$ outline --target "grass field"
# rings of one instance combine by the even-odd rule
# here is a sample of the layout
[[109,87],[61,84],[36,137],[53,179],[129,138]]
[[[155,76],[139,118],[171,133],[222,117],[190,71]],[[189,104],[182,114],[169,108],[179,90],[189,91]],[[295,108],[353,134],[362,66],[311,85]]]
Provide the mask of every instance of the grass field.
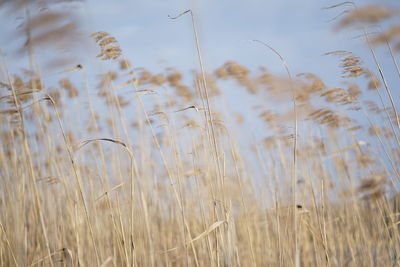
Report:
[[[355,24],[370,50],[374,65],[366,67],[356,51],[328,51],[325,56],[336,58],[344,80],[343,87],[331,87],[313,73],[292,73],[278,47],[254,40],[282,63],[283,75],[271,73],[265,68],[250,70],[236,61],[228,61],[215,70],[204,70],[194,15],[188,11],[173,19],[178,23],[183,16],[193,16],[192,32],[199,69],[195,73],[170,68],[158,74],[131,64],[113,34],[100,31],[90,35],[98,51],[98,63],[110,68],[101,74],[82,64],[70,66],[59,73],[56,83],[49,85],[35,59],[40,50],[66,42],[75,29],[68,22],[70,12],[50,9],[40,12],[27,12],[20,34],[27,39],[23,47],[31,67],[14,73],[7,67],[12,58],[0,57],[0,266],[400,266],[400,196],[398,192],[400,175],[400,128],[397,56],[400,49],[398,24],[373,33],[368,25],[380,23],[397,16],[398,12],[383,6],[356,7],[350,3],[332,7],[347,11],[334,21],[337,29],[344,30]],[[231,90],[239,90],[244,103],[254,103],[247,109],[230,107],[230,99],[236,95]],[[3,3],[15,9],[28,10],[25,2]],[[381,69],[382,61],[393,62],[393,74]],[[391,57],[379,59],[375,49],[385,49]],[[388,84],[386,76],[394,77],[398,84]]]

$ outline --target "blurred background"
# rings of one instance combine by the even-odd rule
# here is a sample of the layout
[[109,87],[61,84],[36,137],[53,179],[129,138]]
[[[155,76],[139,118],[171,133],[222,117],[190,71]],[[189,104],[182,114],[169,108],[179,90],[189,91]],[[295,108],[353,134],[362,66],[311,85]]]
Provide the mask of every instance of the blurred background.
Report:
[[[198,68],[193,33],[190,16],[186,15],[176,20],[169,19],[167,15],[174,16],[190,8],[194,13],[205,65],[207,70],[213,70],[228,60],[235,60],[252,69],[265,66],[273,72],[283,72],[282,67],[277,58],[263,47],[247,41],[255,39],[265,42],[278,50],[284,57],[293,73],[308,72],[318,73],[322,79],[332,83],[337,82],[340,72],[335,58],[321,56],[326,52],[338,50],[355,51],[368,65],[371,61],[368,50],[358,28],[335,30],[335,25],[341,19],[336,17],[349,7],[348,5],[330,9],[323,9],[340,2],[310,0],[305,2],[289,1],[260,1],[256,0],[244,1],[133,1],[123,0],[115,4],[103,0],[98,1],[57,1],[59,7],[68,6],[81,35],[76,37],[75,46],[55,50],[56,56],[74,57],[78,51],[80,56],[74,62],[93,61],[93,42],[89,36],[92,32],[105,31],[116,37],[125,55],[135,67],[143,67],[159,71],[171,66],[184,70],[189,70]],[[25,40],[15,30],[24,22],[25,10],[15,9],[16,3],[24,1],[3,1],[3,7],[0,11],[2,21],[2,52],[13,58],[9,65],[21,66],[22,61],[15,61],[14,54]],[[392,8],[399,8],[399,3],[394,0],[374,1],[360,0],[355,3],[360,6],[369,4],[382,4]],[[381,26],[393,23],[394,18]],[[384,56],[389,57],[388,52],[382,52]],[[40,0],[39,2],[36,11],[40,11]],[[389,65],[384,60],[383,65]]]

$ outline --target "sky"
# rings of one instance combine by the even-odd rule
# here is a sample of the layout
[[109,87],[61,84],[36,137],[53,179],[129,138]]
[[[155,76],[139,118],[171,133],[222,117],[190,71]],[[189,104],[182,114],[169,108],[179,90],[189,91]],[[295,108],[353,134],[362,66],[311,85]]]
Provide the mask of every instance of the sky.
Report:
[[[311,0],[303,1],[284,0],[279,1],[247,0],[211,1],[207,0],[199,1],[136,1],[122,0],[117,6],[111,1],[86,1],[86,8],[88,15],[88,29],[93,31],[102,30],[109,32],[117,38],[126,54],[135,64],[153,69],[162,68],[166,65],[172,65],[180,69],[191,69],[197,67],[193,33],[190,16],[186,15],[176,20],[169,19],[168,15],[174,16],[188,9],[193,9],[206,69],[214,69],[228,60],[235,60],[248,67],[266,66],[272,72],[284,72],[276,57],[259,44],[248,42],[248,40],[257,39],[269,44],[281,53],[294,73],[305,72],[313,72],[319,74],[325,80],[336,81],[340,71],[337,67],[337,59],[320,56],[327,52],[337,50],[349,50],[367,57],[369,53],[361,39],[351,39],[360,33],[353,31],[336,32],[332,30],[335,22],[329,21],[345,9],[343,8],[323,10],[323,8],[340,2],[338,1]],[[383,3],[399,8],[399,1],[355,1],[360,7],[366,4]]]
[[[137,67],[144,67],[155,71],[161,71],[166,67],[173,66],[181,70],[198,69],[192,26],[190,16],[186,15],[174,20],[169,19],[168,15],[174,16],[189,9],[193,10],[206,70],[211,71],[228,60],[235,60],[252,69],[263,66],[274,73],[284,73],[282,66],[276,56],[259,44],[249,42],[249,40],[257,39],[269,44],[282,54],[293,73],[310,72],[318,74],[324,81],[335,83],[340,75],[337,58],[322,56],[326,52],[337,50],[351,51],[365,60],[369,65],[372,61],[363,39],[354,39],[360,31],[343,30],[339,32],[332,31],[335,23],[332,19],[345,9],[344,7],[327,10],[322,9],[342,1],[314,0],[299,1],[289,0],[272,1],[258,0],[222,0],[218,1],[206,0],[199,1],[169,0],[119,0],[117,5],[115,1],[98,0],[87,0],[74,3],[84,29],[83,37],[89,39],[90,32],[105,31],[116,37],[120,44],[126,57]],[[1,26],[0,49],[12,60],[11,65],[22,66],[21,61],[15,60],[13,52],[24,42],[16,36],[15,29],[21,22],[21,14],[10,14],[10,10],[0,6]],[[360,7],[369,4],[385,4],[400,9],[400,3],[395,0],[359,0],[355,3]],[[89,41],[80,47],[83,56],[94,57],[96,49]],[[382,51],[381,58],[388,58],[388,51]],[[390,65],[389,59],[384,65]]]
[[[86,2],[85,8],[89,18],[86,27],[91,31],[107,31],[118,39],[125,54],[135,66],[145,67],[153,72],[162,71],[166,67],[172,66],[182,71],[188,71],[192,69],[199,69],[196,55],[193,31],[190,16],[186,15],[174,20],[169,19],[168,15],[175,16],[189,9],[193,11],[199,36],[201,49],[206,71],[212,71],[228,60],[234,60],[255,71],[260,66],[265,67],[274,74],[286,75],[284,68],[278,58],[262,45],[248,41],[255,39],[268,43],[284,57],[292,74],[308,72],[317,74],[330,87],[343,86],[342,71],[338,66],[340,58],[322,55],[327,52],[339,50],[350,51],[364,60],[366,66],[376,72],[370,52],[362,38],[354,38],[360,35],[360,30],[345,29],[340,31],[333,31],[336,21],[331,21],[346,8],[342,7],[327,10],[323,8],[342,2],[340,1],[314,0],[299,1],[293,0],[267,1],[263,0],[222,0],[184,1],[180,0],[166,1],[133,1],[125,0],[116,5],[109,1],[90,0]],[[254,105],[253,100],[247,98],[243,92],[238,90],[229,90],[230,94],[222,104],[230,111],[242,106],[241,112],[255,114],[248,108]],[[377,49],[377,53],[391,86],[399,83],[387,49]],[[256,123],[251,123],[246,126],[245,139],[251,140],[250,136],[265,138],[266,130]],[[385,4],[395,8],[400,8],[400,2],[393,0],[382,1],[360,0],[355,2],[360,7],[369,4]]]
[[[281,0],[277,1],[255,0],[205,0],[201,1],[165,0],[120,0],[116,1],[96,0],[88,0],[72,4],[78,7],[74,10],[79,14],[83,31],[81,36],[84,41],[70,51],[66,49],[54,53],[38,48],[39,52],[46,55],[44,60],[64,54],[71,57],[71,66],[78,64],[91,64],[91,71],[96,74],[105,73],[109,67],[106,62],[95,61],[98,47],[90,37],[91,32],[106,31],[116,38],[119,42],[125,57],[129,59],[134,67],[143,67],[154,73],[163,72],[166,67],[173,67],[185,73],[198,68],[191,18],[188,14],[172,21],[168,16],[175,16],[189,9],[193,11],[199,36],[201,49],[206,71],[211,72],[229,60],[234,60],[252,70],[257,70],[261,65],[274,74],[285,75],[285,70],[277,57],[262,45],[248,41],[256,39],[271,45],[284,57],[293,74],[309,72],[317,74],[330,87],[343,86],[339,58],[322,55],[327,52],[341,50],[350,51],[364,60],[364,64],[376,72],[369,50],[361,38],[354,38],[361,34],[359,30],[346,29],[338,32],[333,30],[336,22],[331,20],[343,11],[343,7],[327,10],[322,8],[342,2],[327,0]],[[21,14],[13,14],[10,10],[0,6],[0,48],[11,71],[16,71],[27,66],[26,57],[18,57],[15,52],[24,42],[16,33],[16,28],[21,22]],[[388,51],[384,49],[377,49],[377,54],[387,75],[389,85],[394,87],[398,82]],[[251,107],[254,103],[246,97],[243,91],[232,91],[223,104],[230,107],[237,106]],[[370,0],[359,0],[355,3],[361,7],[368,4],[385,4],[395,8],[400,8],[400,2],[393,0],[374,1]],[[43,73],[48,79],[68,66],[47,68],[43,65]],[[256,133],[261,126],[253,125],[247,128]],[[396,92],[396,103],[400,103]]]
[[[316,0],[297,1],[291,0],[272,1],[254,0],[187,1],[181,0],[119,0],[117,5],[115,1],[97,0],[76,1],[71,5],[76,7],[73,11],[78,15],[82,32],[80,41],[75,42],[74,48],[51,51],[47,48],[37,47],[38,54],[44,54],[43,61],[61,56],[69,57],[71,66],[78,64],[91,64],[90,68],[94,74],[105,73],[108,69],[107,63],[95,61],[99,48],[89,35],[94,32],[107,31],[119,41],[125,57],[129,59],[134,67],[143,67],[154,73],[163,72],[165,68],[172,66],[185,73],[199,68],[196,53],[191,18],[188,14],[172,21],[168,16],[175,16],[189,9],[193,10],[206,72],[211,72],[229,60],[234,60],[252,70],[257,70],[261,65],[276,75],[285,75],[285,71],[277,56],[260,44],[248,41],[256,39],[271,45],[284,57],[293,75],[306,72],[316,73],[330,87],[342,86],[340,63],[338,57],[322,56],[327,52],[338,50],[350,51],[364,60],[365,65],[375,71],[371,55],[362,39],[356,37],[360,34],[359,30],[346,29],[339,31],[333,31],[336,21],[331,21],[346,8],[342,7],[327,10],[323,8],[341,1]],[[20,57],[15,53],[25,40],[18,35],[23,14],[15,14],[4,6],[0,6],[0,21],[3,25],[0,29],[0,48],[10,69],[16,72],[27,65],[27,57]],[[392,63],[386,49],[376,49],[390,84],[398,83]],[[49,79],[54,76],[55,81],[60,77],[55,75],[69,66],[57,66],[49,68],[43,63],[43,76]],[[359,0],[355,3],[361,7],[368,4],[385,4],[395,8],[400,8],[400,3],[395,0],[374,1],[370,0]],[[231,94],[228,104],[235,106],[242,104],[244,95],[236,91]]]

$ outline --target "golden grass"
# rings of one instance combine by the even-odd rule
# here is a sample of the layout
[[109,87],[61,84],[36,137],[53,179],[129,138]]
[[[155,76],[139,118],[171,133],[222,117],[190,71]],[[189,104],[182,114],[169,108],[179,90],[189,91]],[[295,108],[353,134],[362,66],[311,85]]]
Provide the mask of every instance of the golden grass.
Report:
[[[124,56],[117,40],[107,32],[97,32],[92,35],[99,48],[98,57],[115,67],[98,76],[97,86],[91,87],[88,76],[96,76],[89,68],[80,64],[63,69],[56,87],[50,87],[34,66],[20,74],[9,74],[6,60],[2,60],[5,72],[1,81],[0,143],[0,266],[394,266],[400,264],[400,220],[399,169],[400,163],[399,120],[396,103],[372,45],[388,45],[397,31],[390,29],[371,40],[368,32],[363,32],[375,59],[376,74],[364,65],[363,60],[354,53],[334,50],[325,54],[337,57],[345,82],[343,87],[331,87],[313,73],[302,73],[292,76],[282,56],[268,44],[256,40],[281,59],[288,75],[280,76],[269,72],[264,67],[256,72],[232,60],[207,73],[202,62],[194,15],[190,10],[170,19],[191,15],[200,70],[189,78],[186,72],[171,68],[157,74],[134,66]],[[396,15],[395,11],[382,7],[368,7],[346,12],[337,25],[341,29],[352,25],[380,21]],[[232,91],[241,89],[254,105],[252,115],[227,105]],[[27,32],[60,21],[68,21],[67,13],[50,12],[42,17],[35,15]],[[51,30],[31,40],[43,46],[51,46],[51,38],[60,36]],[[34,43],[27,42],[26,47],[32,61],[35,54]],[[75,34],[66,23],[64,35]],[[374,103],[367,95],[373,92],[379,101]],[[16,3],[14,8],[23,8],[23,4]],[[76,104],[82,98],[86,104]]]

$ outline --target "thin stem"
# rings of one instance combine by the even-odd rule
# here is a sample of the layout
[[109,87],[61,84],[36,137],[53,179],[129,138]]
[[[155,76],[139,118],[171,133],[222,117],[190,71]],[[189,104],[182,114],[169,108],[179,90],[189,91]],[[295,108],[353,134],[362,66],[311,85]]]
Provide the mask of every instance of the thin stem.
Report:
[[292,181],[292,191],[293,189],[292,195],[293,199],[292,200],[294,225],[295,255],[295,256],[298,250],[297,221],[297,211],[296,206],[297,198],[296,194],[297,180],[297,160],[298,138],[298,121],[297,106],[296,101],[295,90],[293,86],[293,80],[287,64],[285,60],[278,51],[268,44],[259,40],[251,40],[251,41],[259,43],[265,46],[278,56],[282,63],[287,73],[288,77],[290,81],[290,85],[292,93],[293,111],[295,116],[294,121],[294,135],[293,158]]

